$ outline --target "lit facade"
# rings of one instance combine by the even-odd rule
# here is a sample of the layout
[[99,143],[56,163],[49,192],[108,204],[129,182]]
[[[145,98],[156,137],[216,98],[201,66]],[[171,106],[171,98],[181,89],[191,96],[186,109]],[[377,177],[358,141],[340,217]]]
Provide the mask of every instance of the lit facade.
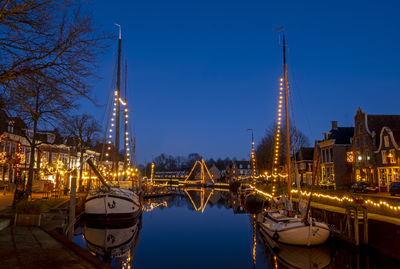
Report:
[[388,191],[390,183],[396,181],[400,181],[400,149],[398,145],[400,138],[400,115],[369,115],[360,108],[356,112],[355,118],[355,129],[351,150],[347,154],[347,161],[353,164],[352,178],[354,182],[361,181],[365,181],[379,187],[380,191]]
[[354,133],[354,127],[338,127],[337,121],[332,121],[332,127],[329,132],[324,134],[324,139],[318,142],[319,152],[319,177],[318,185],[326,188],[343,189],[349,188],[351,181],[351,164],[346,162],[347,153],[351,147],[351,139]]

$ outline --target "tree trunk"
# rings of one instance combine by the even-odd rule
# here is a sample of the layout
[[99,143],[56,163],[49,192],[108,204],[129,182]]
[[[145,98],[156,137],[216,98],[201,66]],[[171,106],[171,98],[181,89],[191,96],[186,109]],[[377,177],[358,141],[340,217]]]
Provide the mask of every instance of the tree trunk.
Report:
[[38,121],[34,119],[33,137],[31,142],[30,149],[31,150],[30,155],[30,161],[29,166],[28,179],[26,193],[28,196],[31,195],[32,191],[33,180],[34,174],[35,154],[36,142],[37,122]]
[[35,104],[35,111],[32,118],[33,120],[33,135],[32,140],[30,146],[31,150],[30,155],[30,160],[28,178],[27,187],[26,192],[27,196],[30,196],[32,192],[33,179],[34,175],[35,152],[36,144],[37,127],[39,115],[38,113],[39,107],[39,88],[36,89]]
[[79,186],[78,190],[81,191],[82,191],[82,187],[83,181],[82,177],[83,169],[84,164],[83,163],[84,157],[83,159],[84,150],[82,146],[81,147],[80,155],[80,159],[79,176]]

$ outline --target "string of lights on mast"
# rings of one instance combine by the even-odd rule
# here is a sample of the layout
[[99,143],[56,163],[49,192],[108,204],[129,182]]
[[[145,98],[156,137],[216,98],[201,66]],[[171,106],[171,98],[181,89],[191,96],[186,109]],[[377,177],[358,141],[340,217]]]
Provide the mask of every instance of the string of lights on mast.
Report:
[[279,85],[279,94],[278,105],[277,122],[274,147],[273,169],[272,173],[273,181],[273,183],[272,192],[274,196],[276,192],[276,183],[278,176],[279,159],[280,147],[281,128],[282,112],[283,92],[283,78],[280,78]]

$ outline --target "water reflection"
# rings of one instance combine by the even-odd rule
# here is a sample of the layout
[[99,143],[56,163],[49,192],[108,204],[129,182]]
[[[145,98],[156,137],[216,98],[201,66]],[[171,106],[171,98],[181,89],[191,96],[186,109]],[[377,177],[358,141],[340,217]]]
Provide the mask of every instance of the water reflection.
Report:
[[138,218],[126,221],[109,223],[105,224],[90,220],[86,220],[84,224],[84,237],[86,241],[86,246],[88,250],[105,261],[110,262],[112,261],[119,268],[131,268],[131,263],[133,260],[134,254],[138,244],[141,225],[141,216]]
[[[85,237],[77,235],[75,241],[95,255],[111,264],[115,268],[266,268],[378,268],[383,258],[377,254],[363,251],[358,252],[348,245],[338,241],[330,240],[328,244],[320,247],[308,248],[290,246],[282,244],[276,246],[273,240],[262,234],[256,223],[256,215],[246,214],[243,203],[238,197],[237,193],[200,188],[196,189],[192,188],[182,190],[174,195],[146,200],[143,204],[143,229],[142,225],[142,216],[134,221],[122,224],[104,225],[88,222],[82,224],[81,230]],[[393,264],[385,260],[385,266]]]

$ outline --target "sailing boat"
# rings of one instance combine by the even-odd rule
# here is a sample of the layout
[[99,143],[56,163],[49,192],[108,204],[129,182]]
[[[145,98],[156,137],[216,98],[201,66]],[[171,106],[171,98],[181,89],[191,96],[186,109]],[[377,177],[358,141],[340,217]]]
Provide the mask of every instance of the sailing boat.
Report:
[[[123,189],[117,186],[112,186],[108,185],[101,174],[97,169],[90,159],[86,160],[102,183],[103,186],[94,190],[90,191],[85,203],[85,214],[89,217],[94,217],[102,219],[111,217],[128,218],[135,217],[141,213],[141,207],[139,197],[136,193],[128,189]],[[128,133],[126,127],[127,123],[126,90],[125,91],[125,103],[121,98],[120,89],[121,81],[121,28],[118,24],[119,30],[118,51],[117,68],[117,84],[116,90],[113,94],[114,106],[112,122],[110,127],[116,127],[114,128],[109,128],[110,132],[115,129],[114,155],[114,160],[113,164],[114,168],[114,176],[118,181],[120,177],[119,165],[120,115],[120,103],[125,106],[124,112],[125,116],[124,145],[124,152],[125,158],[124,167],[126,167],[128,153],[127,147],[129,139],[127,137]],[[111,139],[108,142],[108,153],[111,149]],[[110,139],[113,135],[108,135]],[[106,156],[111,155],[106,152]]]
[[[296,215],[297,216],[292,217],[291,195],[290,160],[290,143],[288,109],[287,73],[286,60],[286,55],[285,36],[283,32],[283,67],[284,75],[283,84],[280,89],[282,93],[283,85],[285,90],[285,103],[286,137],[286,149],[288,192],[288,199],[284,196],[280,199],[280,203],[284,203],[287,208],[287,215],[280,211],[269,211],[264,215],[260,215],[259,220],[261,229],[267,233],[271,237],[275,240],[281,243],[304,246],[310,246],[322,244],[328,239],[330,232],[328,225],[322,222],[319,222],[312,218],[309,213],[310,209],[310,201],[309,199],[307,210],[304,217]],[[281,94],[279,104],[279,115],[280,117],[281,102],[282,96]],[[279,134],[280,121],[278,124],[277,134]],[[277,164],[277,153],[275,156],[275,164]],[[279,135],[277,135],[277,144],[279,141]],[[278,152],[278,148],[276,146],[276,152]],[[273,171],[277,171],[276,167]]]

